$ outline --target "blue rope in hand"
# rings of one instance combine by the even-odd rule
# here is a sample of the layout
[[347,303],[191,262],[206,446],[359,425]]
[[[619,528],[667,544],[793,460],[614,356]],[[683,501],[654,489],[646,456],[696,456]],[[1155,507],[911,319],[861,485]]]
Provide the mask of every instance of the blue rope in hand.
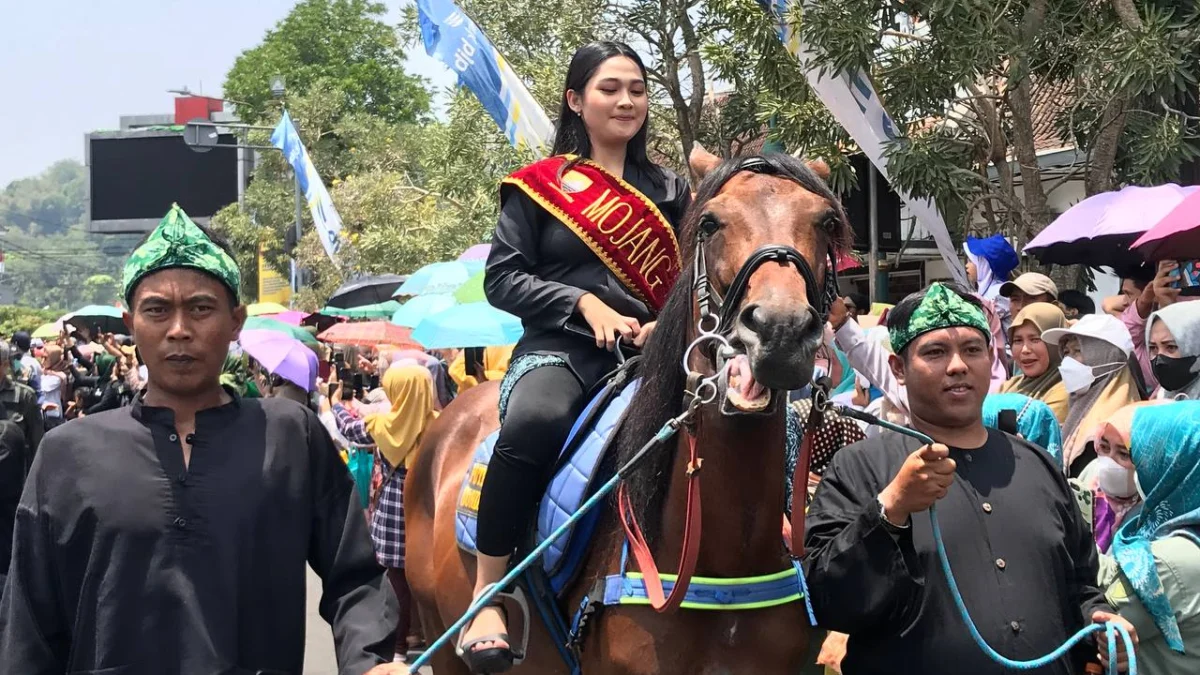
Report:
[[[1044,667],[1060,659],[1079,643],[1094,633],[1102,631],[1106,633],[1110,675],[1117,675],[1117,635],[1121,637],[1128,659],[1128,675],[1137,675],[1136,657],[1131,636],[1124,626],[1111,621],[1100,624],[1092,624],[1080,630],[1062,645],[1047,655],[1033,660],[1021,661],[1008,658],[998,652],[988,644],[977,628],[969,613],[957,584],[950,565],[937,515],[936,504],[929,509],[932,533],[940,564],[960,616],[967,626],[972,637],[981,650],[994,661],[1009,669],[1020,670],[1030,670]],[[930,445],[934,443],[933,439],[923,433],[880,419],[873,415],[838,405],[839,413],[883,427]]]

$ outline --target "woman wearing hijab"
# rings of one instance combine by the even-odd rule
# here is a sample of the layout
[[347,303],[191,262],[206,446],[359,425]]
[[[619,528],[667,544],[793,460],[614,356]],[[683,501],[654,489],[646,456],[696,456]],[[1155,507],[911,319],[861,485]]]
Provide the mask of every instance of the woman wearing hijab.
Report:
[[1144,500],[1143,508],[1127,516],[1112,541],[1112,559],[1102,558],[1100,581],[1110,603],[1138,630],[1137,662],[1139,674],[1158,675],[1200,672],[1200,401],[1181,401],[1164,405],[1140,407],[1133,411],[1130,438],[1131,459],[1136,469],[1136,485]]
[[1126,518],[1141,502],[1136,487],[1135,470],[1130,451],[1134,411],[1152,402],[1140,402],[1125,406],[1115,413],[1111,419],[1100,424],[1094,435],[1094,442],[1097,458],[1080,477],[1093,494],[1093,529],[1098,548],[1103,554],[1108,552],[1115,534]]
[[1133,345],[1128,331],[1120,320],[1108,315],[1087,315],[1069,328],[1054,328],[1043,332],[1043,342],[1058,344],[1063,357],[1059,367],[1064,385],[1069,394],[1068,413],[1063,425],[1064,442],[1064,468],[1070,477],[1077,477],[1096,455],[1093,444],[1095,430],[1103,422],[1111,419],[1118,410],[1141,399],[1136,379],[1131,369]]
[[1200,399],[1200,345],[1200,302],[1190,301],[1171,304],[1151,314],[1147,322],[1146,342],[1153,372],[1161,387],[1159,397],[1169,399]]
[[1050,407],[1060,424],[1066,421],[1068,414],[1068,394],[1059,369],[1061,358],[1057,344],[1045,341],[1042,336],[1049,330],[1066,328],[1066,319],[1061,309],[1049,303],[1034,303],[1022,309],[1014,319],[1008,334],[1014,363],[1021,373],[1009,379],[1000,387],[999,392],[1021,394],[1041,401]]
[[385,373],[382,384],[392,407],[386,412],[366,415],[364,419],[358,420],[340,404],[340,381],[331,396],[339,430],[351,443],[377,446],[384,470],[388,472],[371,524],[371,533],[379,563],[385,567],[400,604],[400,622],[397,627],[395,651],[398,657],[406,654],[412,614],[411,594],[404,573],[405,535],[402,491],[404,479],[427,427],[437,416],[434,407],[433,383],[428,370],[417,364],[389,368]]
[[1003,427],[1000,418],[1003,411],[1010,410],[1015,413],[1015,431],[1024,439],[1041,447],[1057,460],[1061,461],[1062,453],[1062,434],[1060,425],[1053,411],[1044,401],[1019,393],[1005,393],[989,394],[984,400],[982,413],[984,426],[1012,433],[1013,429]]
[[1009,312],[1007,300],[1000,295],[1000,288],[1012,271],[1019,266],[1019,256],[1003,235],[997,234],[986,238],[968,237],[964,245],[967,262],[966,268],[969,280],[975,285],[977,294],[992,303],[1005,331],[1007,331],[1009,323]]

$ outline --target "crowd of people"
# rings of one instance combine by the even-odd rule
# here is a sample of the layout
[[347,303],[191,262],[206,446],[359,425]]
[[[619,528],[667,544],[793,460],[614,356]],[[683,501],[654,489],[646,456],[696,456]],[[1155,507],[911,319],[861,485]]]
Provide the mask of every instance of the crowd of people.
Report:
[[[168,217],[131,256],[122,278],[127,336],[69,324],[50,342],[18,332],[0,348],[0,675],[67,672],[300,673],[303,661],[306,564],[322,579],[321,613],[333,629],[341,674],[400,672],[423,638],[405,573],[405,541],[404,478],[439,411],[480,382],[504,380],[501,432],[480,500],[476,594],[503,576],[586,393],[617,361],[614,350],[645,345],[664,297],[619,284],[610,263],[541,205],[554,197],[547,181],[601,181],[614,174],[656,236],[667,236],[683,220],[692,196],[684,179],[653,164],[645,154],[646,80],[641,60],[624,44],[600,43],[579,50],[566,81],[553,171],[520,171],[507,181],[484,286],[491,303],[522,318],[526,333],[516,346],[437,351],[336,345],[313,349],[307,373],[274,372],[238,346],[245,313],[238,265],[219,239],[182,216]],[[1038,272],[1017,273],[1021,261],[1005,237],[997,235],[964,244],[970,289],[937,282],[880,312],[858,292],[833,302],[813,384],[790,397],[797,420],[812,420],[810,388],[831,383],[834,402],[919,431],[935,440],[930,445],[826,409],[813,458],[804,567],[816,616],[831,631],[819,661],[837,672],[1001,673],[972,641],[940,571],[929,520],[916,515],[940,506],[941,528],[967,605],[988,642],[1015,659],[1044,655],[1088,622],[1113,622],[1135,636],[1141,673],[1200,673],[1200,304],[1180,295],[1177,264],[1161,262],[1151,275],[1122,279],[1121,293],[1100,304]],[[475,672],[502,672],[513,664],[504,610],[489,605],[463,633],[458,653]],[[1078,673],[1108,658],[1104,645],[1091,644],[1035,672]]]

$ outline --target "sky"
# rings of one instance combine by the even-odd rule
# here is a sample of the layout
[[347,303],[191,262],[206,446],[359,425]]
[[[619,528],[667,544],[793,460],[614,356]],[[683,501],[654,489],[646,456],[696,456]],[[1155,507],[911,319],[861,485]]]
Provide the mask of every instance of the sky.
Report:
[[[120,115],[173,113],[173,95],[166,90],[188,87],[191,91],[219,97],[224,76],[240,53],[258,44],[266,32],[288,13],[296,0],[116,0],[101,3],[90,0],[44,0],[21,2],[13,0],[0,9],[4,30],[0,50],[0,185],[38,173],[62,158],[84,159],[84,135],[89,131],[118,128]],[[408,71],[426,77],[438,91],[455,83],[452,72],[417,46],[409,49]],[[399,22],[400,8],[412,0],[388,0],[390,24]]]

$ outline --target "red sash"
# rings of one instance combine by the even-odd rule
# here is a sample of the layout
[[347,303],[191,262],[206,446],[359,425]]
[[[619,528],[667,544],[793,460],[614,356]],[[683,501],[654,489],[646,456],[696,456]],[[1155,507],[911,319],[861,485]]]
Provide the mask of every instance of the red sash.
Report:
[[576,234],[626,287],[657,314],[661,310],[672,287],[680,272],[681,256],[673,229],[654,203],[632,186],[589,160],[581,159],[559,179],[559,171],[574,156],[562,155],[541,160],[512,173],[503,182],[519,188]]

